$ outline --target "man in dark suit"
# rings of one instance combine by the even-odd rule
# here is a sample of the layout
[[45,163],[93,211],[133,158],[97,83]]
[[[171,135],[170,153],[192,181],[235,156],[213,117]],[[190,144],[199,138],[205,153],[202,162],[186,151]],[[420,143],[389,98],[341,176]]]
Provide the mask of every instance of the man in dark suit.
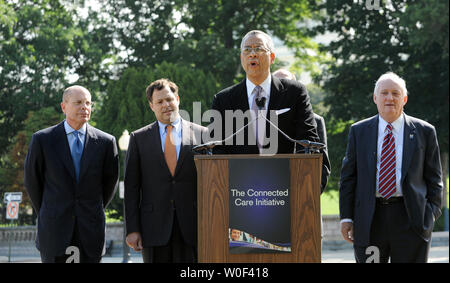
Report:
[[146,91],[150,107],[155,114],[157,121],[131,133],[129,146],[126,161],[125,184],[125,209],[128,245],[136,251],[142,251],[143,262],[196,262],[197,258],[197,173],[193,158],[192,147],[197,144],[201,144],[203,134],[206,138],[207,128],[182,120],[179,114],[179,104],[178,87],[172,82],[166,79],[160,79],[149,85]]
[[[278,122],[278,127],[286,134],[296,140],[302,140],[318,141],[316,126],[310,101],[305,87],[301,83],[291,80],[279,79],[270,75],[270,67],[275,59],[274,47],[271,37],[262,31],[254,30],[245,35],[241,43],[241,64],[246,73],[246,79],[240,83],[224,89],[214,96],[212,109],[217,110],[218,117],[214,117],[211,125],[217,125],[215,120],[220,118],[222,125],[221,133],[212,131],[213,139],[225,139],[240,129],[242,124],[255,120],[250,126],[238,134],[228,143],[214,147],[214,153],[233,154],[265,154],[292,153],[300,148],[277,132],[272,125],[261,118],[256,120],[259,111],[270,120]],[[239,122],[237,118],[228,119],[230,112],[246,117]]]
[[101,257],[104,253],[105,231],[105,220],[104,209],[111,200],[114,194],[118,179],[119,162],[116,142],[114,137],[89,125],[92,104],[90,92],[82,86],[71,86],[64,91],[61,107],[66,116],[65,120],[57,125],[44,129],[33,134],[25,162],[25,186],[38,217],[36,245],[41,254],[42,262],[65,262],[70,255],[76,262],[76,253],[68,253],[67,248],[72,245],[78,248],[80,262],[100,262]]
[[[323,156],[322,176],[321,185],[321,193],[325,190],[331,170],[330,161],[329,162],[327,143],[327,139],[325,123],[324,118],[318,114],[314,113],[314,117],[317,127],[317,131],[319,138],[320,143],[323,143],[326,147],[322,150]],[[295,75],[287,70],[283,69],[279,69],[271,74],[275,77],[293,80],[296,81]]]
[[346,155],[343,161],[340,186],[340,204],[341,232],[344,238],[354,245],[356,262],[387,262],[390,257],[391,262],[427,262],[434,222],[440,215],[441,196],[443,185],[441,178],[441,165],[435,128],[428,123],[403,113],[403,108],[408,99],[405,81],[393,73],[386,73],[379,78],[375,86],[373,98],[380,114],[352,125],[349,135]]

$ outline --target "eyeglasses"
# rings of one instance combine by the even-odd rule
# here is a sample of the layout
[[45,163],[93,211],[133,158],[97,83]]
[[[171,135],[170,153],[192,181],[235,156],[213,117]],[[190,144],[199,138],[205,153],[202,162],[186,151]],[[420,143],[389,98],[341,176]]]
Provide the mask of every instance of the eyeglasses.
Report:
[[243,53],[246,54],[250,54],[253,50],[256,54],[260,54],[268,52],[269,50],[261,46],[258,46],[253,48],[251,47],[244,47],[242,50]]

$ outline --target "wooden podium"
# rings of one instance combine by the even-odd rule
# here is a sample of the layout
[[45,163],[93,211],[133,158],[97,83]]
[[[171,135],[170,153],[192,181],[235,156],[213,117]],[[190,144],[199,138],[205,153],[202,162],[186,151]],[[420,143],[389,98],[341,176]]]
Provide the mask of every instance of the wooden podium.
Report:
[[[321,262],[321,224],[320,201],[320,190],[322,158],[322,154],[281,154],[272,156],[248,155],[198,155],[194,157],[197,169],[198,179],[198,261],[202,263],[227,263],[244,262],[265,263],[288,262]],[[229,254],[228,232],[229,222],[229,181],[228,160],[234,158],[260,159],[265,158],[288,158],[290,167],[290,200],[291,222],[291,253]]]

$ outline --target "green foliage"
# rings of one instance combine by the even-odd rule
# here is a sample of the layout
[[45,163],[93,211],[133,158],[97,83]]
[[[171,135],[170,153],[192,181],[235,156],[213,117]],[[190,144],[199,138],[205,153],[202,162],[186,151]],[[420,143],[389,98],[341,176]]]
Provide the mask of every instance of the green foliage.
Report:
[[164,61],[188,65],[206,72],[211,72],[222,85],[229,85],[233,83],[235,78],[241,73],[239,54],[240,42],[245,33],[253,29],[260,29],[276,36],[285,42],[288,46],[296,49],[303,59],[303,63],[312,61],[314,58],[301,51],[308,47],[315,48],[308,38],[307,27],[298,25],[299,21],[313,16],[309,4],[316,2],[311,0],[288,0],[284,1],[266,0],[262,1],[244,0],[213,1],[207,0],[181,0],[153,2],[143,1],[109,0],[100,0],[104,14],[111,15],[111,33],[120,41],[122,49],[127,51],[127,55],[120,58],[127,66],[152,66]]
[[[0,157],[5,153],[12,139],[23,126],[28,112],[38,110],[44,107],[58,107],[63,89],[68,86],[69,82],[81,84],[90,89],[95,98],[97,91],[101,90],[107,76],[103,60],[107,58],[111,39],[104,35],[100,24],[91,24],[79,16],[76,9],[69,5],[71,1],[45,0],[33,1],[29,0],[15,1],[6,1],[0,0]],[[92,13],[88,20],[94,22],[96,15]]]
[[136,130],[155,121],[155,117],[149,106],[145,92],[147,86],[152,82],[161,78],[167,78],[176,83],[179,88],[180,104],[180,109],[186,110],[190,114],[191,122],[193,117],[193,102],[200,102],[202,107],[202,113],[210,107],[213,95],[218,91],[220,87],[211,74],[189,67],[164,62],[153,67],[143,68],[137,68],[131,67],[125,70],[119,80],[111,82],[108,88],[107,95],[105,99],[100,112],[96,114],[96,119],[100,128],[112,134],[118,138],[122,135],[124,129],[128,129],[129,132]]
[[13,142],[8,148],[8,153],[4,159],[4,165],[0,170],[0,196],[3,196],[3,193],[11,191],[18,192],[22,192],[23,198],[20,207],[19,221],[21,224],[34,222],[34,218],[24,212],[32,209],[31,202],[25,190],[23,177],[24,175],[24,163],[30,141],[33,133],[39,130],[56,124],[62,120],[63,115],[51,107],[47,107],[34,112],[34,111],[29,112],[26,120],[24,129],[18,132],[16,136],[13,138]]
[[340,170],[341,159],[344,155],[347,135],[350,121],[357,121],[375,115],[377,110],[372,97],[375,81],[385,72],[392,71],[404,78],[407,84],[409,98],[405,108],[405,113],[428,121],[436,127],[441,151],[448,152],[448,115],[449,105],[448,82],[449,78],[448,69],[448,1],[435,0],[431,1],[420,0],[414,1],[390,1],[393,5],[388,7],[384,0],[380,10],[367,10],[363,1],[339,0],[337,1],[327,1],[316,7],[324,14],[322,24],[314,28],[317,33],[327,32],[336,34],[336,39],[327,46],[322,46],[321,51],[330,53],[331,57],[322,74],[314,79],[328,94],[324,100],[325,107],[329,109],[326,117],[332,167],[332,183],[336,180]]

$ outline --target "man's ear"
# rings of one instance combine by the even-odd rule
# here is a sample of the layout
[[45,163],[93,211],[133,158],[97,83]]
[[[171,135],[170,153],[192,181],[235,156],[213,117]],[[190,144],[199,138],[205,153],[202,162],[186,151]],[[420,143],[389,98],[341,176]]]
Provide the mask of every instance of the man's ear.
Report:
[[270,54],[271,62],[270,64],[273,64],[275,60],[275,56],[276,58],[275,53],[272,53]]

